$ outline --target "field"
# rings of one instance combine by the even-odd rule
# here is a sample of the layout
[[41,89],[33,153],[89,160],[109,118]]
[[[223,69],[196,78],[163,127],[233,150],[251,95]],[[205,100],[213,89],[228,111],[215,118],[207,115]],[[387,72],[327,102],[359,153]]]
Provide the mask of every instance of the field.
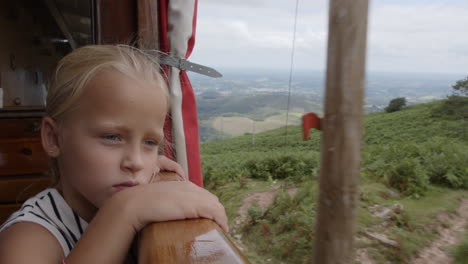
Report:
[[[365,263],[364,259],[370,259],[376,263],[412,263],[422,251],[438,238],[440,233],[464,219],[457,214],[460,204],[468,199],[468,123],[465,119],[444,114],[445,100],[431,103],[411,106],[394,113],[374,113],[366,115],[361,166],[361,182],[359,188],[358,224],[356,236],[356,263]],[[311,140],[302,142],[300,126],[288,127],[287,136],[284,128],[257,134],[253,145],[251,134],[214,142],[205,142],[201,146],[205,186],[220,197],[231,220],[232,236],[254,263],[311,263],[314,238],[315,208],[318,186],[317,181],[320,159],[320,132],[311,131]],[[443,250],[448,254],[463,255],[462,245],[452,250]]]
[[[256,121],[251,119],[247,117],[238,116],[228,117],[217,117],[211,121],[211,127],[221,132],[230,136],[238,136],[243,135],[247,133],[254,134],[276,129],[285,126],[286,122],[286,113],[278,115],[270,116],[260,121]],[[296,113],[292,112],[294,113],[289,113],[288,121],[288,125],[298,125],[301,123],[301,119],[302,113]]]

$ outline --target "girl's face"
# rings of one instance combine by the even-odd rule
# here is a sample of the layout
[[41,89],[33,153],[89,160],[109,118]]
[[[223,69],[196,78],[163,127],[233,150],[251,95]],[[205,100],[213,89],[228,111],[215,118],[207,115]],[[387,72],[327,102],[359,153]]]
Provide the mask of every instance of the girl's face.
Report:
[[85,89],[77,109],[69,113],[58,130],[58,146],[59,150],[58,159],[60,174],[60,182],[65,199],[83,217],[88,220],[105,201],[118,191],[140,184],[148,184],[153,173],[159,173],[159,168],[157,164],[158,146],[163,138],[163,127],[166,114],[167,103],[161,88],[143,81],[134,79],[115,72],[105,72],[96,76]]

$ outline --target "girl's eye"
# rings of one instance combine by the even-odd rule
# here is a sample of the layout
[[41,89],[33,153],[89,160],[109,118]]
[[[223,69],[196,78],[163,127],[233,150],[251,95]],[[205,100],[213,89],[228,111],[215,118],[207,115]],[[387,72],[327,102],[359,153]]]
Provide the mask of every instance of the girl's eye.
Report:
[[144,143],[145,144],[149,146],[157,146],[157,142],[153,140],[145,140]]
[[106,135],[102,137],[105,139],[111,141],[115,141],[119,140],[119,137],[116,135]]

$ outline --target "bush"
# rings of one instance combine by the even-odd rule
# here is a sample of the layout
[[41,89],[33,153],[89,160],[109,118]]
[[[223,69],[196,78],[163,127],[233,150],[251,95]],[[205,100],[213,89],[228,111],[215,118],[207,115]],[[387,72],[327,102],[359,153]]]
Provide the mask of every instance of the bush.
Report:
[[421,166],[417,159],[411,158],[407,158],[391,164],[383,171],[383,176],[388,184],[393,188],[397,190],[406,195],[420,196],[424,195],[429,188],[429,178],[425,170]]
[[419,147],[415,144],[411,144],[403,143],[401,144],[395,144],[384,146],[380,146],[372,148],[364,155],[365,159],[364,161],[366,173],[383,180],[386,185],[397,190],[405,195],[422,195],[429,189],[429,179],[426,172],[419,162]]
[[385,146],[377,146],[367,149],[363,155],[364,173],[383,179],[385,183],[391,187],[396,189],[406,195],[423,195],[428,189],[429,183],[441,185],[453,188],[459,188],[468,189],[468,155],[468,151],[465,144],[458,141],[442,138],[435,137],[425,143],[419,144],[411,142],[403,142]]
[[245,175],[245,171],[235,162],[224,161],[224,162],[205,164],[208,162],[203,162],[202,166],[203,170],[203,177],[204,185],[210,188],[210,189],[214,189],[218,186],[223,185],[227,183],[237,181],[241,177]]
[[437,107],[432,110],[432,116],[438,117],[442,117],[451,120],[468,120],[468,97],[463,96],[451,95],[438,107]]
[[292,197],[286,192],[279,192],[276,196],[273,202],[266,210],[262,211],[254,207],[253,210],[249,210],[250,221],[243,228],[243,235],[250,241],[254,241],[256,251],[265,253],[273,257],[286,263],[310,263],[312,260],[312,255],[314,239],[314,229],[316,216],[315,205],[316,205],[317,189],[316,182],[312,181],[308,181],[303,187],[299,189],[296,195]]
[[405,97],[400,97],[398,98],[392,99],[389,103],[389,104],[385,109],[385,111],[389,113],[392,112],[398,111],[402,109],[406,104],[406,100]]
[[468,163],[468,151],[467,146],[456,141],[449,141],[444,138],[434,138],[430,141],[422,146],[421,157],[421,165],[425,168],[430,179],[431,183],[437,184],[453,188],[457,188],[468,189]]
[[308,176],[315,176],[318,165],[317,160],[318,154],[312,157],[303,155],[285,154],[277,154],[271,155],[271,154],[264,157],[259,157],[245,161],[245,168],[249,177],[263,180],[286,179],[291,179],[300,180]]
[[[255,206],[248,208],[248,214],[251,226],[252,225],[257,224],[263,216],[263,211],[260,207],[256,206]],[[247,224],[246,226],[248,226]]]
[[448,119],[455,120],[464,119],[468,118],[468,76],[467,78],[457,81],[455,85],[452,85],[453,90],[453,94],[447,98],[447,99],[441,106],[436,108],[432,111],[432,115],[435,116],[444,117]]

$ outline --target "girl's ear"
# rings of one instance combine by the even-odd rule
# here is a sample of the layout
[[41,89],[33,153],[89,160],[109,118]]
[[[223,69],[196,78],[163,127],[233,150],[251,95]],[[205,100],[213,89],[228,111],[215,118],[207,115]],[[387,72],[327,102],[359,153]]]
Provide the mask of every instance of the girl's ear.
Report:
[[43,148],[47,155],[54,158],[58,157],[60,153],[59,142],[59,130],[57,124],[53,119],[48,116],[47,116],[42,119],[41,130],[41,136]]

